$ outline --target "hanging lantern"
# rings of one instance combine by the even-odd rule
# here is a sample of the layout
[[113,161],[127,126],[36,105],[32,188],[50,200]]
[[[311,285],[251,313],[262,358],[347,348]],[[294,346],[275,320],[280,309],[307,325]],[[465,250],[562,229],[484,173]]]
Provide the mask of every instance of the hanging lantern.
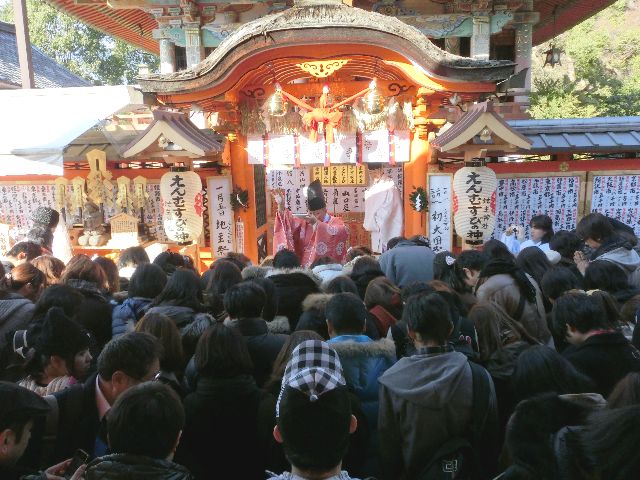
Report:
[[181,244],[197,241],[203,230],[203,210],[202,187],[201,178],[193,171],[180,171],[185,167],[174,167],[171,171],[162,176],[160,183],[160,189],[162,202],[163,224],[166,235],[171,240]]
[[276,89],[273,95],[269,99],[269,115],[278,117],[283,116],[287,113],[287,109],[288,105],[285,101],[283,97],[281,88],[280,84],[276,83],[275,87]]
[[454,223],[457,234],[469,245],[481,245],[490,238],[495,228],[496,216],[496,197],[497,179],[494,171],[487,167],[483,159],[475,159],[470,162],[465,162],[465,166],[456,172],[453,179],[453,201]]
[[556,65],[561,65],[561,55],[562,51],[553,45],[552,44],[551,48],[544,52],[545,57],[545,61],[543,65],[543,68],[548,65],[552,67],[552,69]]

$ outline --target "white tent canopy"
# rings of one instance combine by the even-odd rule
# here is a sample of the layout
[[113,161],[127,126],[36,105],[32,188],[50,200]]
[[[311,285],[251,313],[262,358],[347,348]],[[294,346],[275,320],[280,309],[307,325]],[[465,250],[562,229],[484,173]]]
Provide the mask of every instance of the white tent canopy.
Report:
[[63,175],[63,153],[68,144],[89,129],[112,114],[138,107],[143,105],[143,93],[131,86],[102,86],[96,87],[0,90],[0,176],[19,175]]

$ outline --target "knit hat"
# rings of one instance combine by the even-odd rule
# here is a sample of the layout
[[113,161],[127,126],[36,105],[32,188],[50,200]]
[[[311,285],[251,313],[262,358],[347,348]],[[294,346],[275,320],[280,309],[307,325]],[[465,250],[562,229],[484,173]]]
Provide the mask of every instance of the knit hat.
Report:
[[33,212],[31,216],[31,220],[35,223],[39,224],[53,228],[58,225],[59,219],[59,213],[55,210],[49,207],[40,206]]
[[57,307],[53,307],[48,310],[42,323],[30,331],[28,343],[38,352],[45,355],[58,355],[64,358],[72,357],[89,347],[90,338],[87,332],[78,324],[73,320],[69,319],[61,308]]
[[314,180],[307,188],[307,205],[309,210],[312,211],[319,210],[326,207],[326,203],[324,198],[324,194],[321,182],[318,180]]

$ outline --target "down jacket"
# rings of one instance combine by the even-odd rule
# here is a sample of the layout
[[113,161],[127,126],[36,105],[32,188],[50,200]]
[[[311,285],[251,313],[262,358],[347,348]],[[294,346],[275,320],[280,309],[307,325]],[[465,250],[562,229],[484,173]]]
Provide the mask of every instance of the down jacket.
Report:
[[134,330],[135,325],[145,314],[152,300],[147,298],[137,297],[127,298],[122,304],[115,306],[112,315],[112,334],[113,338],[117,337]]

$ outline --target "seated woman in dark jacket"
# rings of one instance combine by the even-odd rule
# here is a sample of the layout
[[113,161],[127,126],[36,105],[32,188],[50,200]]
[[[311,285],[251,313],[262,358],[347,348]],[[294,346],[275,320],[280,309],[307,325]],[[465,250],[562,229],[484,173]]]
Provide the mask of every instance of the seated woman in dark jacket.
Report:
[[149,306],[148,313],[161,313],[171,318],[176,324],[181,329],[193,321],[196,314],[202,311],[202,292],[199,279],[193,271],[180,268],[175,271],[169,278],[163,290]]
[[246,344],[238,331],[221,324],[215,324],[201,338],[196,349],[195,362],[199,377],[195,392],[187,396],[184,401],[186,420],[180,444],[176,453],[176,462],[186,466],[199,479],[221,478],[254,480],[263,479],[267,461],[267,451],[275,421],[274,409],[275,401],[271,396],[258,388],[252,376],[253,366]]

